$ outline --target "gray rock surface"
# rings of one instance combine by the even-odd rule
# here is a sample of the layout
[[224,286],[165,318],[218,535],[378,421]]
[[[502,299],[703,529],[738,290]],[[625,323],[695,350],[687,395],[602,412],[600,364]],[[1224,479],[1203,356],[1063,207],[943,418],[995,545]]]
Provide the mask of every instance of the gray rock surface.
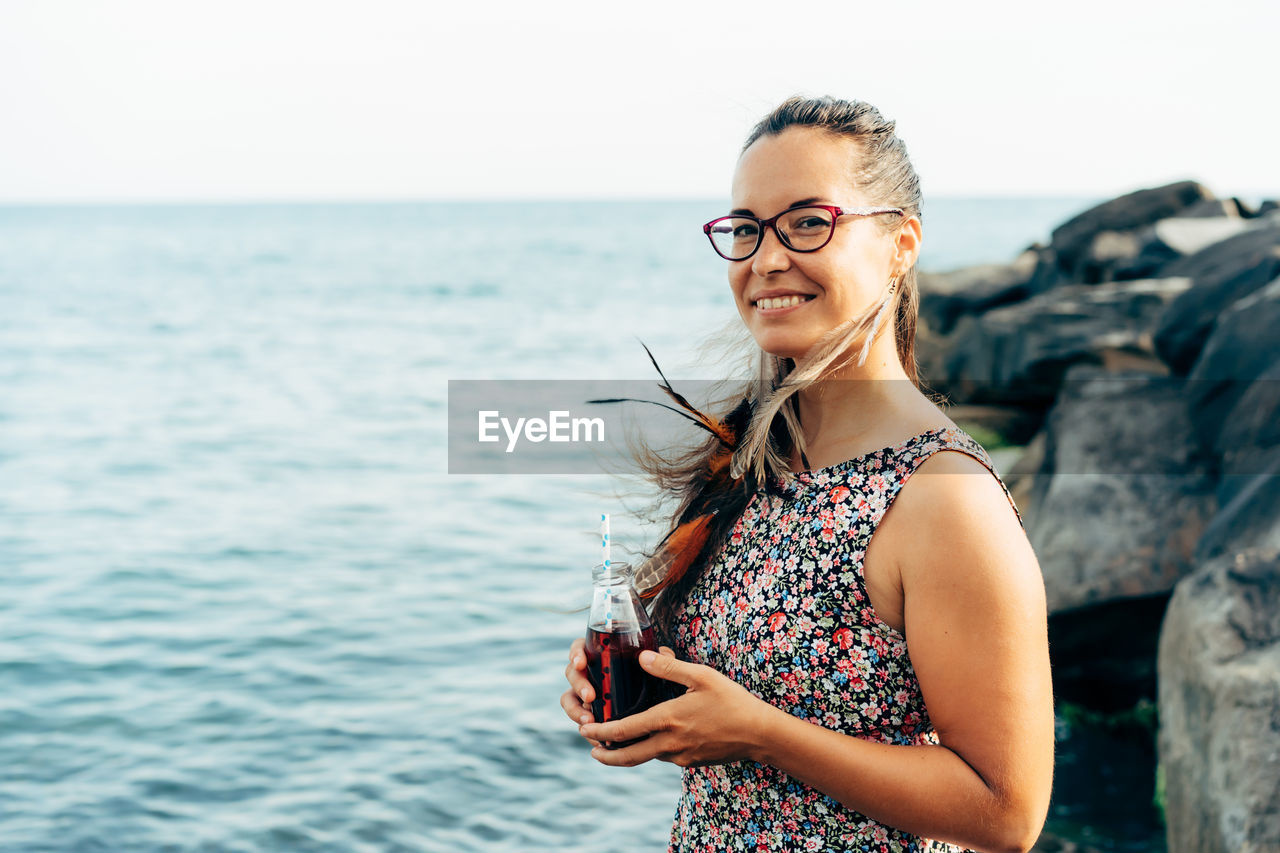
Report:
[[1280,552],[1254,550],[1215,559],[1178,584],[1165,616],[1159,644],[1159,750],[1165,781],[1168,850],[1172,853],[1257,853],[1280,850]]
[[1157,353],[1175,372],[1184,375],[1190,372],[1217,320],[1232,304],[1265,286],[1280,274],[1280,223],[1267,219],[1263,224],[1212,245],[1193,255],[1173,261],[1162,269],[1162,275],[1190,277],[1194,283],[1193,287],[1173,301],[1160,316],[1155,331],[1154,340]]
[[[1197,430],[1205,447],[1213,447],[1219,455],[1228,455],[1231,463],[1249,444],[1238,422],[1257,423],[1262,428],[1280,414],[1275,397],[1275,378],[1252,394],[1249,406],[1241,406],[1242,400],[1264,374],[1277,377],[1276,368],[1280,360],[1280,277],[1268,285],[1236,301],[1217,320],[1188,378],[1189,400]],[[1220,434],[1225,427],[1231,429],[1230,443],[1220,441]]]
[[[1211,200],[1213,196],[1204,186],[1192,181],[1184,181],[1161,187],[1141,190],[1104,202],[1068,220],[1053,231],[1050,247],[1053,253],[1053,263],[1060,278],[1074,279],[1078,265],[1097,236],[1103,232],[1123,232],[1135,230],[1173,216],[1201,202]],[[1042,274],[1040,280],[1040,287],[1050,283]]]
[[1234,198],[1220,199],[1215,199],[1198,202],[1188,207],[1176,214],[1177,217],[1197,218],[1234,217],[1251,215],[1252,212],[1243,206],[1239,199]]
[[1050,613],[1121,599],[1167,592],[1192,569],[1194,550],[1216,506],[1213,484],[1189,419],[1180,380],[1129,372],[1108,372],[1096,366],[1078,365],[1070,369],[1046,422],[1046,453],[1032,489],[1034,512],[1027,533],[1043,570]]
[[1151,330],[1167,305],[1190,286],[1190,279],[1157,279],[1096,285],[1066,285],[1009,306],[993,309],[979,316],[963,318],[953,334],[941,345],[942,353],[928,378],[958,402],[978,402],[1047,405],[1055,396],[1065,370],[1074,363],[1105,363],[1109,353],[1155,356]]
[[1219,470],[1224,477],[1253,475],[1267,468],[1266,460],[1273,454],[1280,451],[1280,353],[1276,360],[1251,382],[1235,404],[1226,414],[1214,444],[1214,451],[1219,460]]
[[1250,221],[1242,219],[1237,215],[1208,218],[1171,218],[1158,221],[1152,228],[1153,236],[1165,245],[1180,255],[1192,255],[1214,244],[1247,230],[1251,227]]
[[920,317],[933,333],[949,334],[959,316],[984,312],[992,308],[1020,300],[1027,295],[1027,283],[1035,269],[1038,257],[1035,250],[1027,250],[1011,264],[987,264],[963,268],[941,273],[920,273],[919,280],[921,296]]
[[1259,453],[1255,460],[1257,467],[1252,473],[1227,475],[1218,481],[1217,498],[1220,506],[1198,542],[1196,552],[1197,564],[1221,555],[1252,548],[1280,548],[1280,444],[1271,446],[1269,451]]

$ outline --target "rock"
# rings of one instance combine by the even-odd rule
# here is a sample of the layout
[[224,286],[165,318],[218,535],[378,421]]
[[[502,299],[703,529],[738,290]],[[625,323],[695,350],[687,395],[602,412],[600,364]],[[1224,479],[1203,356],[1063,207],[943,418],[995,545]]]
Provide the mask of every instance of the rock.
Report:
[[[1109,253],[1093,245],[1078,266],[1077,275],[1083,283],[1155,277],[1173,260],[1201,251],[1211,245],[1257,225],[1238,217],[1219,216],[1214,218],[1167,218],[1133,232],[1124,232],[1124,245],[1111,236]],[[1101,232],[1095,242],[1107,235],[1113,235],[1119,232]]]
[[1238,199],[1231,198],[1227,199],[1213,199],[1197,202],[1177,213],[1174,217],[1195,218],[1237,217],[1249,215],[1251,211]]
[[1168,592],[1180,578],[1191,572],[1194,549],[1215,508],[1214,485],[1190,422],[1180,380],[1137,373],[1109,373],[1094,365],[1077,365],[1070,370],[1046,422],[1045,457],[1033,487],[1032,502],[1036,508],[1027,532],[1044,573],[1048,606],[1051,613],[1122,599]]
[[[1144,245],[1137,232],[1101,231],[1096,234],[1086,250],[1077,262],[1074,277],[1079,283],[1090,284],[1113,280],[1111,272],[1118,267],[1130,270],[1137,266],[1134,262],[1143,251]],[[1176,253],[1167,257],[1176,257]]]
[[1257,853],[1280,850],[1280,551],[1253,550],[1218,557],[1178,584],[1167,611],[1159,640],[1159,750],[1164,771],[1168,850],[1172,853]]
[[[1276,379],[1280,378],[1274,368],[1280,361],[1277,343],[1280,339],[1280,276],[1267,285],[1238,300],[1218,318],[1188,378],[1188,388],[1193,420],[1204,446],[1212,448],[1220,455],[1239,452],[1244,435],[1238,427],[1234,428],[1232,442],[1222,447],[1218,435],[1225,426],[1240,418],[1256,423],[1258,428],[1265,430],[1280,413],[1274,393]],[[1265,372],[1272,377],[1254,396],[1252,406],[1239,411],[1241,398]]]
[[1258,226],[1216,243],[1195,254],[1169,263],[1161,274],[1190,277],[1195,284],[1170,304],[1159,317],[1154,337],[1156,352],[1177,374],[1186,375],[1191,369],[1219,316],[1238,300],[1260,289],[1280,275],[1280,223],[1267,220]]
[[1043,464],[1046,442],[1046,435],[1042,429],[1022,449],[1021,453],[1007,472],[1002,472],[1002,477],[1025,521],[1029,524],[1036,510],[1032,501],[1035,475]]
[[1255,215],[1260,216],[1271,214],[1273,211],[1280,210],[1280,200],[1272,199],[1262,201]]
[[1237,216],[1229,217],[1203,218],[1171,218],[1159,221],[1153,227],[1154,237],[1181,256],[1192,255],[1214,244],[1250,228],[1250,222]]
[[1219,556],[1253,548],[1269,548],[1280,549],[1280,447],[1273,447],[1271,452],[1259,461],[1262,467],[1251,474],[1231,475],[1220,481],[1217,496],[1221,509],[1216,513],[1197,544],[1196,561],[1202,563]]
[[1218,458],[1221,476],[1225,478],[1251,476],[1265,469],[1269,456],[1280,448],[1280,353],[1276,360],[1249,384],[1230,411],[1226,413],[1214,444],[1214,451]]
[[921,273],[919,277],[921,297],[920,318],[937,334],[947,334],[952,330],[958,317],[967,314],[980,313],[995,307],[1020,300],[1027,295],[1026,285],[1035,269],[1037,261],[1037,251],[1027,250],[1011,264],[988,264],[964,268],[943,273]]
[[941,363],[931,380],[958,402],[1006,404],[1044,409],[1053,401],[1066,368],[1079,362],[1102,363],[1122,353],[1155,363],[1151,330],[1167,304],[1190,286],[1190,279],[1159,279],[1098,285],[1066,285],[1012,305],[997,308],[976,317],[964,317],[952,335],[943,343],[936,343],[930,353]]
[[[1116,232],[1132,231],[1166,218],[1174,216],[1200,202],[1212,200],[1212,195],[1204,186],[1192,181],[1184,181],[1157,188],[1140,190],[1108,201],[1087,210],[1064,223],[1053,231],[1050,247],[1053,253],[1053,263],[1058,279],[1074,280],[1079,263],[1099,233],[1107,231]],[[1053,276],[1042,274],[1037,276],[1037,283],[1041,289],[1053,285]]]

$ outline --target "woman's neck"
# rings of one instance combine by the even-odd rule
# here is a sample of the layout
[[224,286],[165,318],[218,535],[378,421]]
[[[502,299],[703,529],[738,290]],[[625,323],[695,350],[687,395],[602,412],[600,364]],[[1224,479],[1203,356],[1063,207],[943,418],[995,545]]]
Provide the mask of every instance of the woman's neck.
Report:
[[[836,456],[867,443],[874,444],[873,450],[898,441],[900,431],[913,431],[916,424],[937,418],[938,410],[919,390],[902,368],[892,335],[878,337],[862,366],[850,365],[834,376],[815,383],[797,394],[798,409],[807,448],[806,454],[816,466],[818,457]],[[856,449],[847,458],[857,455]]]

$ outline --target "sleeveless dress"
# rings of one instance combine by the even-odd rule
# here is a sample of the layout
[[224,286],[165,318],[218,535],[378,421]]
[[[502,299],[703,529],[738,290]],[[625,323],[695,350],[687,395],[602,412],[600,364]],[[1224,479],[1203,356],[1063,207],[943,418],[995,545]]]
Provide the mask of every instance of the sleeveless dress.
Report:
[[[960,450],[980,460],[1000,482],[1021,523],[1022,517],[984,449],[965,432],[948,426],[925,432],[896,445],[818,470],[801,473],[790,483],[775,482],[755,493],[725,543],[675,614],[675,651],[679,658],[709,665],[772,704],[809,722],[854,736],[894,744],[938,744],[902,634],[879,619],[869,603],[861,566],[874,530],[903,485],[925,459],[942,450]],[[744,761],[682,770],[682,790],[670,839],[669,853],[719,853],[723,851],[962,851],[959,847],[905,833],[864,816],[770,765]]]

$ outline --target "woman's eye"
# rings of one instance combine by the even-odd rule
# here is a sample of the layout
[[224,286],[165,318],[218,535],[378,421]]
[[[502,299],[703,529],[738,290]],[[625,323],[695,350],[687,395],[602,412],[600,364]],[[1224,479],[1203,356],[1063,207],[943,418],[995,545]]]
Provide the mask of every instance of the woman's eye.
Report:
[[753,224],[748,224],[735,227],[733,231],[734,236],[739,239],[753,239],[757,233],[757,227]]
[[817,216],[809,216],[801,219],[794,227],[801,229],[817,229],[829,227],[829,223],[825,220]]

